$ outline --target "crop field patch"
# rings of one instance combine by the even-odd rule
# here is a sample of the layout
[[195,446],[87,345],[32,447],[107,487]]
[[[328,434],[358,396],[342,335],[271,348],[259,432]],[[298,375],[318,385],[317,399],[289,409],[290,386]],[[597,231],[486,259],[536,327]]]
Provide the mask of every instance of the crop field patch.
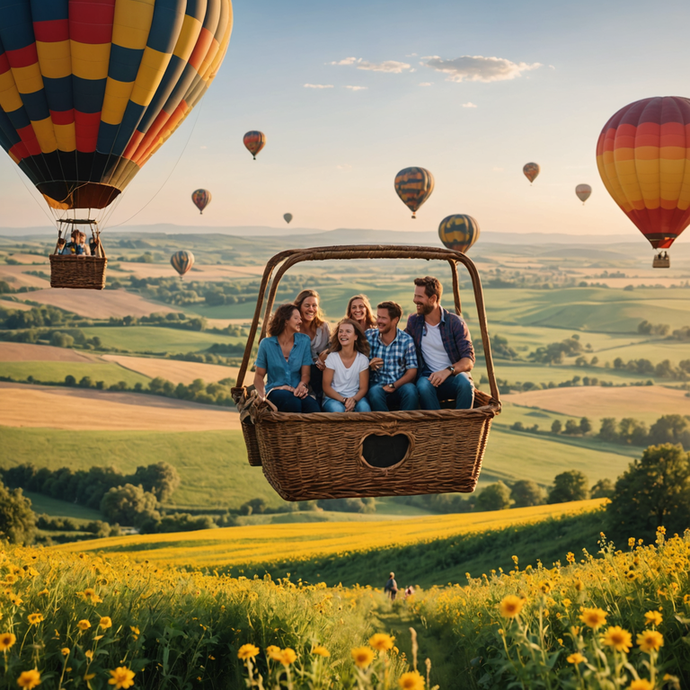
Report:
[[40,362],[44,361],[59,362],[92,362],[99,361],[98,357],[83,352],[65,348],[24,343],[4,342],[0,342],[0,362]]

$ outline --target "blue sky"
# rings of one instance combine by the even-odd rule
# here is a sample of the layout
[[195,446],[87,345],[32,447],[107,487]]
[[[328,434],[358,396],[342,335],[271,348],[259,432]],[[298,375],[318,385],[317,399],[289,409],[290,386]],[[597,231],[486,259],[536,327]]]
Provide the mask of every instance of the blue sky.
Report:
[[[690,45],[686,38],[690,9],[686,2],[503,2],[351,0],[346,4],[323,0],[235,0],[235,28],[225,62],[200,107],[135,178],[109,220],[112,226],[123,222],[204,225],[283,225],[282,213],[294,213],[293,227],[330,229],[343,227],[435,231],[441,219],[454,212],[474,215],[483,230],[633,234],[637,231],[607,195],[596,170],[594,151],[600,129],[614,112],[631,101],[654,95],[690,95]],[[8,156],[0,161],[0,225],[33,227],[48,221],[19,179]],[[428,168],[436,178],[436,189],[413,222],[392,189],[396,171],[414,164]],[[255,163],[242,145],[243,132],[258,128],[267,134],[267,144]],[[197,187],[209,188],[214,199],[201,218],[188,197]],[[525,162],[537,161],[543,170],[532,188],[520,172]],[[574,187],[585,181],[595,190],[584,208],[574,195]]]

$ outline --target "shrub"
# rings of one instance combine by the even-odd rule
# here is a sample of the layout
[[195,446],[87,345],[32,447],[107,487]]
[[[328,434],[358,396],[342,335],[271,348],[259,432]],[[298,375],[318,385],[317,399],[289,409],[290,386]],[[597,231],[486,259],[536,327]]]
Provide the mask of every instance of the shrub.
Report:
[[572,470],[561,473],[555,477],[553,486],[549,493],[547,503],[552,504],[573,501],[585,500],[589,497],[588,480],[586,476],[581,472],[577,470]]

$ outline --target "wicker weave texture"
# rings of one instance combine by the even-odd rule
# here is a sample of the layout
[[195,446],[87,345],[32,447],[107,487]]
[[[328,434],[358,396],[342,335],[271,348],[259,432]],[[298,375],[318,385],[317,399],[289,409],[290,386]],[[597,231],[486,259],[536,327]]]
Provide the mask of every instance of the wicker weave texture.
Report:
[[256,427],[250,422],[243,422],[241,426],[247,450],[248,462],[250,466],[258,467],[262,465],[262,461],[256,436]]
[[85,289],[104,289],[106,281],[107,258],[91,256],[74,256],[50,255],[51,271],[51,287],[56,288]]

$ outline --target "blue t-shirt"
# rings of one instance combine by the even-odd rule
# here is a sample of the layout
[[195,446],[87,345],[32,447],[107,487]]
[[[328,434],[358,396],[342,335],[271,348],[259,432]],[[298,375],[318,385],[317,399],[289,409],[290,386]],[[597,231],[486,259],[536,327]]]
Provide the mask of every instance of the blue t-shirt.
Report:
[[289,359],[286,361],[276,336],[264,338],[260,343],[255,366],[267,370],[266,392],[277,386],[289,385],[296,389],[301,379],[301,367],[313,363],[311,352],[311,339],[304,333],[295,333],[293,346],[290,352]]

